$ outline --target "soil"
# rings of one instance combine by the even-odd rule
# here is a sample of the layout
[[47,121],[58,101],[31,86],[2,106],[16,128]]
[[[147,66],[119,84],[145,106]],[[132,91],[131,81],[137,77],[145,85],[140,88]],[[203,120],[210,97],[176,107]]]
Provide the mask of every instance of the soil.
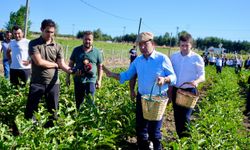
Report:
[[250,133],[250,115],[246,116],[244,116],[243,123],[243,124],[245,127],[248,133],[249,131]]

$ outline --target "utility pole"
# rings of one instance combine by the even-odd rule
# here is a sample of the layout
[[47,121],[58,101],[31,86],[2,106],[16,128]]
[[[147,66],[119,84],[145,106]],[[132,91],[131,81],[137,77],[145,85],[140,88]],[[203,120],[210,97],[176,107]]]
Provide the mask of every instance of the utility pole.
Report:
[[74,36],[76,36],[74,34],[75,24],[72,24],[72,35],[74,40]]
[[179,34],[179,27],[177,25],[176,32],[176,46],[178,46]]
[[25,19],[25,23],[24,36],[26,39],[27,35],[28,23],[28,19],[29,5],[29,0],[26,0],[26,10]]
[[123,36],[125,36],[126,26],[124,26],[123,29]]
[[142,18],[140,18],[138,31],[137,38],[140,33],[140,30],[141,26]]
[[168,54],[169,58],[171,53],[172,40],[172,31],[170,34],[170,44]]
[[170,34],[170,44],[169,44],[171,48],[172,44],[172,31]]
[[140,34],[140,30],[141,26],[142,18],[140,18],[138,31],[138,36]]
[[125,34],[126,26],[123,26],[122,41],[124,42],[125,40]]

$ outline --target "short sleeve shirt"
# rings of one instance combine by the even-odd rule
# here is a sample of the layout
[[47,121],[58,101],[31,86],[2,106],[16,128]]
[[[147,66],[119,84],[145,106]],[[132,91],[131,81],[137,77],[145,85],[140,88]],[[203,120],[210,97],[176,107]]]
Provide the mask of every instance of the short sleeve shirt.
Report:
[[28,66],[23,65],[23,61],[28,61],[29,59],[28,51],[28,47],[30,40],[24,38],[18,41],[14,40],[13,41],[12,39],[9,45],[9,49],[10,47],[12,55],[11,58],[11,63],[10,68],[13,69],[30,69],[31,67],[31,65],[26,65]]
[[[34,54],[39,53],[41,56],[41,58],[47,61],[52,62],[57,62],[57,59],[62,59],[63,57],[63,50],[62,46],[58,44],[53,41],[52,43],[48,44],[44,41],[42,37],[40,37],[31,41],[30,40],[29,49],[29,55],[31,56]],[[32,59],[32,66],[31,83],[46,84],[59,84],[58,73],[58,68],[46,68],[36,65]]]
[[137,53],[136,49],[132,49],[129,51],[130,55],[130,60],[132,61],[137,57]]
[[7,54],[7,49],[8,51],[10,40],[9,42],[5,41],[2,42],[3,58],[3,61],[8,61]]
[[83,49],[83,45],[82,45],[75,48],[74,49],[71,55],[70,60],[74,62],[75,63],[75,67],[80,69],[81,68],[83,67],[83,61],[84,59],[88,59],[90,62],[92,66],[91,73],[92,71],[93,75],[89,76],[83,74],[82,76],[76,76],[74,77],[74,81],[77,82],[86,83],[91,82],[95,83],[97,79],[97,66],[102,63],[103,60],[102,59],[101,53],[99,49],[94,48],[90,51],[86,53]]

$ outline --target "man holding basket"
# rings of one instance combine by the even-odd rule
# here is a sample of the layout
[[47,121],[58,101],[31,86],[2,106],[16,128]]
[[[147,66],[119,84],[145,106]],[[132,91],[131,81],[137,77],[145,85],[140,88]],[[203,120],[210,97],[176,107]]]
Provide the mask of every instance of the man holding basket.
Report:
[[180,51],[175,53],[171,56],[171,60],[177,79],[176,84],[168,90],[171,91],[173,104],[175,122],[176,130],[179,137],[180,138],[189,136],[188,130],[188,126],[190,122],[191,113],[195,104],[198,99],[198,92],[196,88],[200,82],[205,81],[205,77],[204,62],[201,56],[191,50],[192,46],[192,37],[189,33],[185,33],[180,36],[179,41],[180,47]]
[[140,52],[141,50],[142,55],[138,56],[131,64],[128,70],[119,74],[111,72],[105,67],[103,67],[104,72],[106,73],[108,77],[112,77],[120,81],[120,83],[124,83],[125,81],[130,80],[136,73],[138,78],[138,92],[136,98],[136,128],[137,140],[138,148],[144,150],[149,149],[149,140],[153,142],[154,150],[162,149],[161,143],[160,141],[162,136],[160,131],[162,124],[162,117],[157,120],[150,120],[146,119],[143,113],[142,102],[142,96],[150,94],[150,99],[152,95],[166,95],[168,88],[168,84],[175,85],[176,78],[171,62],[167,56],[155,50],[155,44],[153,41],[153,34],[149,32],[142,32],[137,36],[136,42],[139,46]]

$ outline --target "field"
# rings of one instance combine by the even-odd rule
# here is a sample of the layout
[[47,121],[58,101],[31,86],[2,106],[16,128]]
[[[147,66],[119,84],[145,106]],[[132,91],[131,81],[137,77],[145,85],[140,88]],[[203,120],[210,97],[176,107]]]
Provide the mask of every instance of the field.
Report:
[[[94,98],[88,97],[89,100],[94,100],[94,106],[86,101],[84,102],[79,112],[76,111],[74,100],[73,85],[68,88],[65,84],[65,73],[61,73],[60,76],[61,85],[59,109],[59,119],[55,122],[55,126],[51,128],[44,128],[43,126],[48,119],[49,114],[47,112],[43,102],[39,106],[39,111],[35,114],[38,122],[34,123],[24,119],[24,109],[26,104],[28,91],[28,86],[15,90],[6,80],[1,77],[0,82],[0,149],[101,149],[126,149],[131,150],[135,149],[135,102],[130,100],[128,83],[121,85],[116,81],[105,76],[103,79],[102,88],[98,90]],[[215,71],[215,67],[211,66],[206,66],[206,81],[199,86],[201,97],[194,111],[191,126],[191,138],[178,139],[174,127],[173,112],[171,102],[166,108],[164,120],[164,125],[162,129],[163,137],[162,143],[165,149],[241,149],[246,150],[250,148],[249,122],[249,118],[244,117],[242,113],[244,109],[246,95],[247,83],[247,79],[250,74],[249,70],[242,70],[240,74],[235,74],[234,69],[229,67],[223,68],[222,74],[218,75]],[[127,68],[129,62],[128,51],[133,45],[127,44],[96,42],[96,47],[101,48],[104,52],[105,64],[116,72],[120,72]],[[81,44],[81,41],[75,41],[59,40],[67,49],[64,56],[68,58],[73,47]],[[17,136],[13,136],[11,129],[14,120],[21,133]],[[168,54],[168,49],[164,48],[159,48],[163,53]],[[120,53],[121,49],[125,52]]]
[[[129,51],[133,46],[133,44],[131,43],[112,43],[104,42],[98,41],[100,42],[94,42],[94,46],[100,49],[103,53],[104,60],[104,64],[113,68],[122,67],[127,67],[129,64]],[[62,45],[64,46],[65,52],[65,58],[68,62],[68,60],[74,47],[78,46],[82,44],[82,41],[80,40],[72,40],[58,39],[58,42]],[[176,48],[162,47],[157,47],[157,50],[165,54],[170,55],[176,50]],[[136,51],[140,54],[140,50]]]

